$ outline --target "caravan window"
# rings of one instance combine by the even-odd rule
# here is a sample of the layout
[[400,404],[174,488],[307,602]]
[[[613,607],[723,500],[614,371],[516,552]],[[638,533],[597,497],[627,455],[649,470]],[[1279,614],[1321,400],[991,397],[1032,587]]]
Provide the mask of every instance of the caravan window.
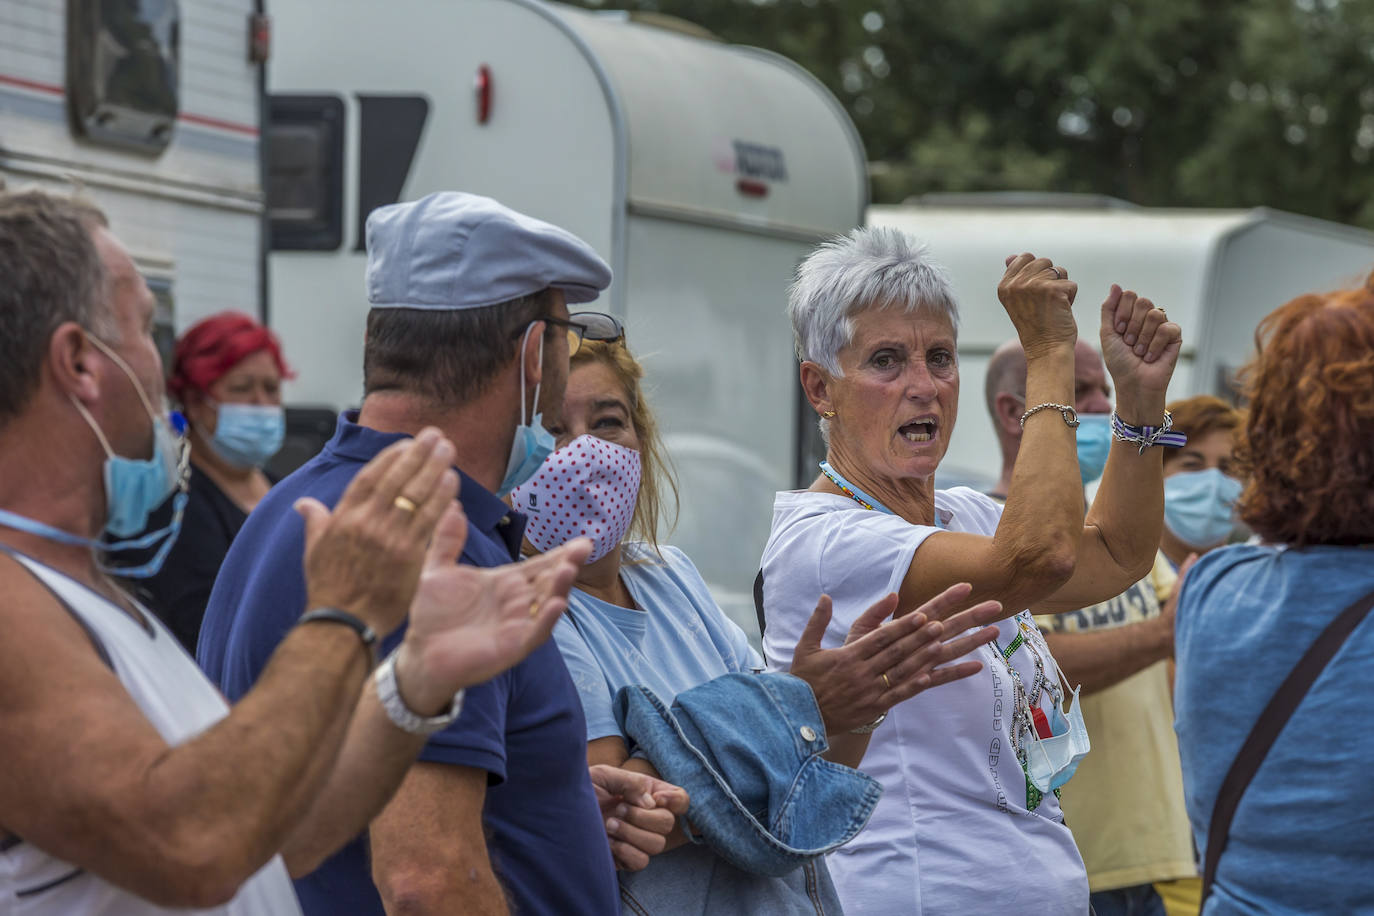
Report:
[[267,163],[267,198],[271,227],[271,249],[276,250],[336,250],[342,242],[342,195],[344,107],[341,99],[333,96],[278,96],[271,97],[266,149]]
[[179,57],[181,15],[178,0],[68,0],[67,79],[71,118],[76,131],[93,141],[159,153],[170,143],[179,108]]
[[170,277],[157,274],[145,274],[144,279],[155,300],[154,323],[153,337],[164,366],[170,368],[173,364],[176,335],[173,291]]

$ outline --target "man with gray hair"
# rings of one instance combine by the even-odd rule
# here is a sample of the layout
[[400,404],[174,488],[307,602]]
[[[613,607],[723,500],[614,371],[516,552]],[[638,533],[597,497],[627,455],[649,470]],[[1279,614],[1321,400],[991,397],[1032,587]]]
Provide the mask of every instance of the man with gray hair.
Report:
[[[538,469],[554,443],[542,422],[561,413],[571,351],[580,343],[582,327],[569,320],[568,304],[590,301],[611,282],[610,270],[592,248],[569,232],[475,195],[447,192],[375,210],[367,220],[367,329],[362,407],[341,415],[335,436],[315,458],[274,488],[251,515],[225,559],[208,606],[198,651],[200,661],[231,698],[250,689],[281,634],[279,598],[301,594],[299,531],[289,523],[291,502],[308,495],[329,504],[370,456],[430,424],[453,439],[470,535],[460,561],[480,567],[508,563],[519,557],[525,519],[501,499]],[[614,767],[587,768],[585,723],[574,684],[555,644],[549,642],[516,667],[468,691],[461,719],[434,723],[430,740],[403,786],[368,831],[296,886],[307,914],[378,914],[399,910],[440,913],[504,913],[600,915],[619,909],[612,853],[624,867],[644,867],[647,852],[658,852],[687,800],[681,789]]]
[[[164,413],[161,362],[152,337],[154,299],[130,257],[93,206],[38,193],[0,194],[0,595],[0,902],[34,915],[212,912],[226,916],[295,916],[300,913],[287,870],[306,870],[364,826],[393,792],[423,743],[410,723],[459,706],[462,688],[501,672],[548,638],[586,546],[540,569],[529,564],[479,571],[452,564],[466,536],[465,518],[454,502],[453,447],[433,428],[388,450],[362,469],[332,512],[310,499],[289,508],[303,548],[305,587],[291,601],[278,597],[284,632],[258,686],[231,710],[165,627],[116,583],[102,561],[104,553],[147,546],[145,539],[121,540],[143,529],[151,511],[185,484],[185,444]],[[374,642],[400,625],[408,613],[413,625],[373,678]],[[154,536],[169,544],[175,523]]]
[[[1182,793],[1182,775],[1173,723],[1171,676],[1167,662],[1173,655],[1173,604],[1161,608],[1151,574],[1105,602],[1065,613],[1037,614],[1035,621],[1071,684],[1082,684],[1082,713],[1094,746],[1063,790],[1061,803],[1087,868],[1093,908],[1100,915],[1163,916],[1165,909],[1154,883],[1195,877],[1196,869]],[[1080,475],[1085,485],[1101,477],[1110,443],[1111,391],[1099,352],[1081,337],[1075,344],[1074,407],[1078,414],[1077,453]],[[1026,358],[1019,341],[1010,340],[994,351],[985,374],[985,396],[1002,452],[1003,464],[1000,482],[989,495],[1004,500],[1019,450],[1025,404]]]

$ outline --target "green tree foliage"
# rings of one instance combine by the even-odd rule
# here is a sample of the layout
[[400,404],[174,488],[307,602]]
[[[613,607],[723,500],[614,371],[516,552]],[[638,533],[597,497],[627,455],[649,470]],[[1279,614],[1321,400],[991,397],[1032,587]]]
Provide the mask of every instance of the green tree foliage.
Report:
[[573,0],[580,6],[670,14],[694,22],[727,41],[760,46],[786,54],[816,74],[846,106],[867,144],[875,200],[891,202],[932,191],[1039,190],[1110,194],[1148,206],[1269,206],[1374,227],[1374,0]]

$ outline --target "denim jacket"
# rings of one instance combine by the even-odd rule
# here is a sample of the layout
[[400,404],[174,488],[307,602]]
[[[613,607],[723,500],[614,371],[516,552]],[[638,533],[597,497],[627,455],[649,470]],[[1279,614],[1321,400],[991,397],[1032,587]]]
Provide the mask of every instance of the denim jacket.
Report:
[[[692,842],[705,844],[732,867],[748,875],[806,879],[810,873],[792,874],[853,838],[866,823],[882,791],[878,783],[860,772],[821,758],[828,746],[821,716],[809,684],[788,674],[727,674],[679,694],[669,710],[648,687],[624,687],[616,697],[616,716],[634,751],[648,757],[664,779],[686,789],[692,798],[687,817],[695,831]],[[833,897],[827,874],[816,880]]]

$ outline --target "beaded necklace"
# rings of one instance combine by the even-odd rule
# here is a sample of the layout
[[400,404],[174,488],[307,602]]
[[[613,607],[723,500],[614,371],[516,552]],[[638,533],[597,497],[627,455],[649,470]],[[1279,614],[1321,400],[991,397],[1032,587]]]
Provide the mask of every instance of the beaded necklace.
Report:
[[849,482],[832,467],[828,461],[823,460],[819,464],[819,468],[826,477],[840,489],[842,493],[856,502],[865,509],[879,511],[888,514],[894,514],[880,502]]

